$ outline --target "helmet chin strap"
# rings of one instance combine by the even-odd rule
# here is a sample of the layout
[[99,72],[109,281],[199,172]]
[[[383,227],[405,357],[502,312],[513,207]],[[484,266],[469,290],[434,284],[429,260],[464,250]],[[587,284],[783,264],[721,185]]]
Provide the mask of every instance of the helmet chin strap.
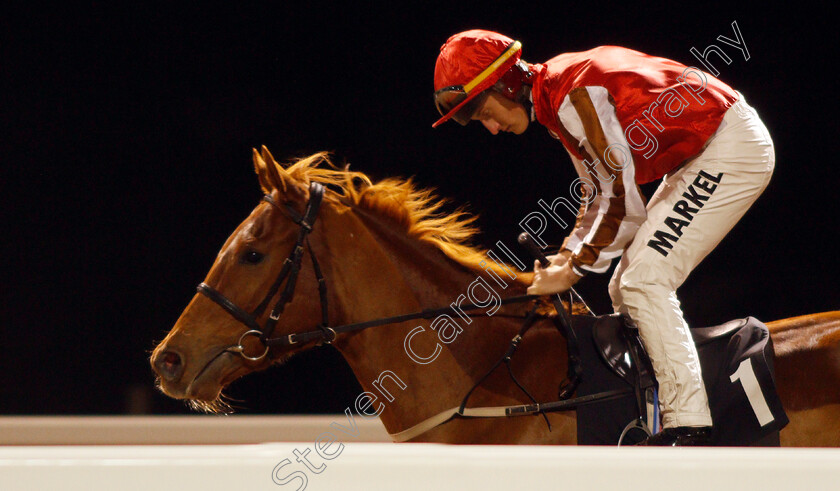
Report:
[[533,108],[533,103],[531,97],[531,86],[527,85],[523,85],[516,97],[515,101],[523,105],[530,120],[532,120]]

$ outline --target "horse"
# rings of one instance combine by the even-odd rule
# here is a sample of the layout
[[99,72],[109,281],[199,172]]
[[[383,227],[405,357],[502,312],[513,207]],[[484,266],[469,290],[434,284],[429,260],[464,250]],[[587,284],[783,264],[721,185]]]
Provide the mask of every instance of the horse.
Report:
[[[576,444],[576,419],[574,411],[546,413],[545,417],[447,418],[471,389],[469,407],[494,407],[526,404],[534,399],[541,402],[556,400],[557,388],[567,377],[565,340],[552,323],[550,305],[534,306],[534,302],[502,303],[498,299],[524,296],[533,275],[510,266],[495,253],[472,246],[476,217],[460,209],[444,214],[441,201],[432,190],[417,187],[411,179],[389,178],[376,182],[361,172],[337,168],[323,152],[281,166],[265,147],[253,151],[254,167],[265,198],[227,239],[198,292],[149,358],[160,390],[170,397],[186,400],[195,409],[210,412],[230,412],[222,392],[233,380],[283,362],[298,353],[328,342],[343,356],[364,390],[354,402],[358,414],[378,417],[394,441],[485,444]],[[791,423],[780,433],[782,446],[840,446],[840,310],[769,322],[774,347],[777,389]],[[487,372],[503,356],[526,316],[534,308],[542,313],[521,341],[509,367],[513,377],[501,369]],[[403,320],[400,315],[442,305],[450,313]],[[385,325],[338,332],[329,326],[358,325],[385,317]],[[482,316],[465,313],[467,297],[485,308]],[[269,336],[259,331],[262,322],[271,322],[275,343],[264,343]],[[313,182],[325,188],[313,213]],[[265,309],[279,296],[273,311]]]

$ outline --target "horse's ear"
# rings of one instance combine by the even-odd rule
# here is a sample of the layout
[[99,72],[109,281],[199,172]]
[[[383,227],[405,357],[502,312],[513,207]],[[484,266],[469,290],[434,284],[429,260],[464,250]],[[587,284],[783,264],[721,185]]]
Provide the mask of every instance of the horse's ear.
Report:
[[262,146],[260,153],[256,149],[252,149],[255,170],[258,176],[261,187],[266,194],[270,194],[275,189],[288,200],[292,201],[294,200],[305,199],[306,195],[305,189],[301,187],[297,181],[276,162],[266,147]]
[[257,175],[262,191],[266,194],[270,194],[274,188],[269,178],[266,164],[256,149],[252,149],[252,156],[255,172]]
[[265,145],[262,145],[260,150],[261,158],[268,164],[276,166],[277,164],[276,160],[274,158]]
[[292,180],[291,176],[282,169],[277,163],[266,147],[263,145],[259,154],[256,149],[252,149],[255,168],[262,188],[265,193],[270,194],[272,190],[278,190],[285,194],[288,190],[287,182]]

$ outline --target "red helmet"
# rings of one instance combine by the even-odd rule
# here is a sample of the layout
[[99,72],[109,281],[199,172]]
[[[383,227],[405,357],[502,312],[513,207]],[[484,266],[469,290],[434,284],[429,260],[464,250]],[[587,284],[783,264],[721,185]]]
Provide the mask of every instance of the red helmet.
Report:
[[483,30],[471,30],[459,33],[449,38],[441,48],[436,64],[434,78],[435,92],[434,97],[436,106],[442,117],[432,125],[436,127],[451,118],[464,126],[468,123],[481,101],[477,96],[502,81],[504,90],[498,90],[504,95],[512,99],[516,99],[522,82],[530,77],[530,73],[521,58],[521,43],[499,33]]

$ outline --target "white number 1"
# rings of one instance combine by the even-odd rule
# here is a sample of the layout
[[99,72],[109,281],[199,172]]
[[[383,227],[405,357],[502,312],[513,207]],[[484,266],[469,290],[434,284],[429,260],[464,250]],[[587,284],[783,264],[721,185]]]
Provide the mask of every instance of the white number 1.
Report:
[[735,381],[740,380],[742,387],[761,427],[775,420],[767,404],[753,369],[750,359],[749,358],[742,361],[735,373],[730,376],[730,380],[734,383]]

